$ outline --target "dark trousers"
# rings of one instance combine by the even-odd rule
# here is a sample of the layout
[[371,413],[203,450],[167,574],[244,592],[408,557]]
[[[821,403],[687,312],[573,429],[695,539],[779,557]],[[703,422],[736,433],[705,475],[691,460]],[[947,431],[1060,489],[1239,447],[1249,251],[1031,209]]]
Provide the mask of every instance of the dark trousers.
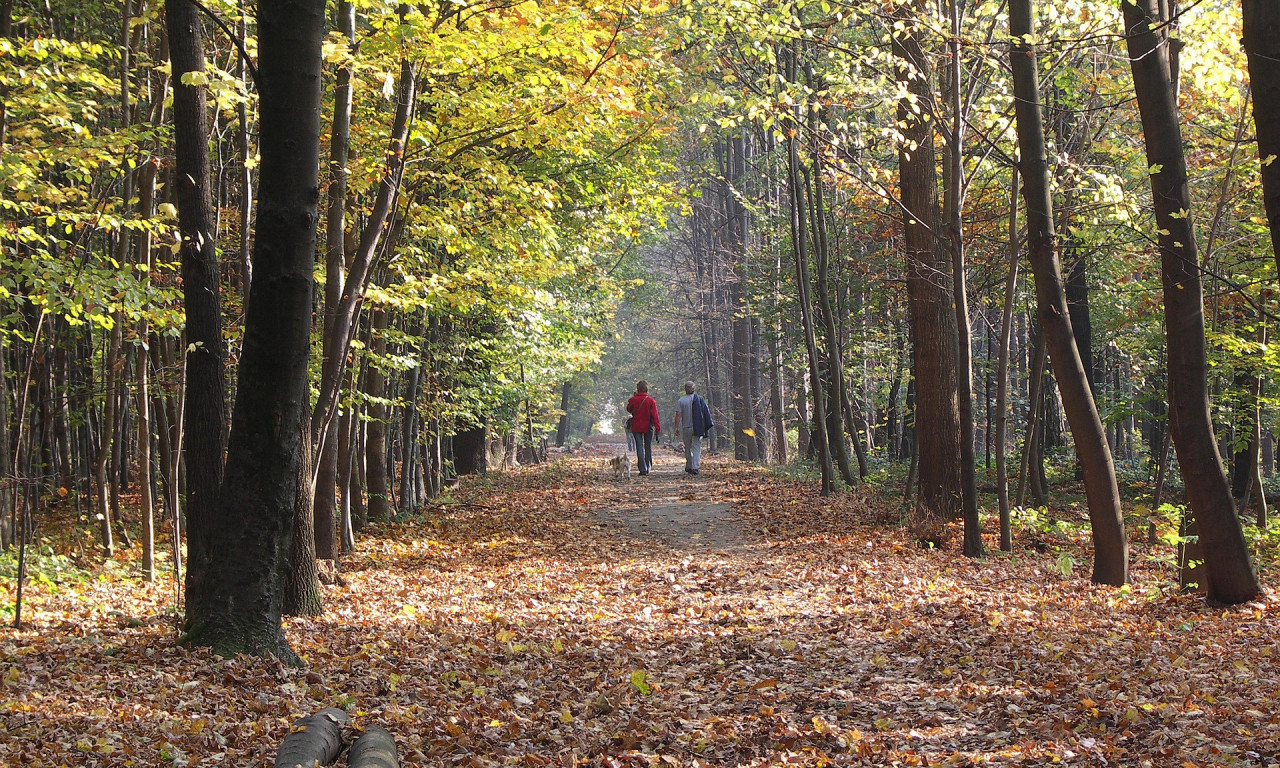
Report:
[[636,448],[638,466],[638,470],[641,475],[648,474],[652,465],[652,431],[644,432],[633,432],[632,436],[635,442]]

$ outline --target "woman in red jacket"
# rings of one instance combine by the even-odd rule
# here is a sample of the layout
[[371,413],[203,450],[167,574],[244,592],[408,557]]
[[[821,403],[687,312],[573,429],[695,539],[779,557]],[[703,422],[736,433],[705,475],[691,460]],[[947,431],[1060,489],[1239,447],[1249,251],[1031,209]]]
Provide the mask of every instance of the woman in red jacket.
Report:
[[654,399],[648,395],[648,386],[646,380],[639,380],[636,386],[636,393],[627,401],[626,410],[633,415],[630,421],[630,429],[635,441],[639,474],[643,476],[649,473],[652,463],[652,441],[654,436],[660,434],[658,408]]

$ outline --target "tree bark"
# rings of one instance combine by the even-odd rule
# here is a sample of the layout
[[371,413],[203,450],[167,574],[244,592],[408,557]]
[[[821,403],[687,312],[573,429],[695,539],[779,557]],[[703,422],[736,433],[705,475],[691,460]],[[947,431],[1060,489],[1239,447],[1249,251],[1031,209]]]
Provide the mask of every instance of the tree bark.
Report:
[[188,548],[186,589],[188,606],[203,604],[212,594],[210,581],[216,578],[210,569],[219,554],[213,541],[220,524],[217,508],[223,474],[225,415],[224,353],[219,292],[219,275],[212,220],[208,143],[208,120],[204,87],[183,82],[186,74],[205,71],[204,42],[196,5],[190,0],[170,0],[165,7],[173,91],[174,168],[172,186],[179,222],[186,330],[186,392],[181,428],[185,434],[181,449],[185,452]]
[[1030,0],[1010,0],[1010,31],[1014,41],[1010,54],[1015,93],[1015,112],[1026,210],[1028,254],[1036,288],[1037,314],[1084,476],[1095,555],[1092,578],[1095,583],[1122,585],[1128,580],[1128,554],[1120,498],[1109,446],[1094,402],[1088,374],[1076,346],[1058,258],[1043,127],[1040,108],[1038,74]]
[[834,313],[830,302],[829,265],[820,173],[802,168],[802,177],[809,205],[809,213],[814,251],[816,304],[823,331],[823,346],[818,350],[824,360],[827,377],[822,383],[828,399],[825,405],[825,428],[828,448],[836,470],[849,488],[857,485],[858,479],[853,473],[846,440],[846,432],[856,435],[851,423],[846,426],[843,394],[845,385],[842,360]]
[[[800,308],[808,361],[810,390],[812,394],[813,412],[813,434],[810,440],[810,449],[816,447],[821,467],[821,495],[828,495],[835,489],[834,469],[827,432],[825,407],[810,289],[807,245],[808,237],[805,226],[806,196],[801,182],[799,154],[795,134],[801,126],[798,106],[791,116],[795,124],[787,137],[788,184],[790,191],[790,229],[793,246],[798,301]],[[787,79],[795,82],[798,53],[793,47],[786,55]]]
[[281,622],[285,579],[293,537],[293,517],[298,492],[301,426],[308,400],[307,379],[313,288],[312,268],[317,226],[321,85],[325,6],[324,0],[260,0],[258,12],[261,176],[251,292],[217,526],[213,528],[201,575],[188,592],[187,640],[226,656],[241,652],[257,655],[273,654],[292,663],[299,663],[283,634]]
[[289,556],[290,564],[285,587],[283,614],[289,616],[318,616],[324,613],[317,561],[313,511],[311,507],[314,497],[308,477],[312,461],[312,449],[309,422],[305,419],[299,423],[299,468],[304,477],[299,478],[294,511],[294,523],[295,529]]
[[[346,261],[345,237],[350,126],[352,106],[351,66],[345,65],[337,68],[328,170],[328,199],[326,227],[325,280],[322,338],[322,354],[327,374],[333,356],[340,355],[345,359],[346,350],[338,346],[344,341],[335,330],[344,289]],[[325,435],[317,441],[321,448],[316,457],[313,501],[308,504],[314,509],[315,553],[317,558],[336,562],[338,555],[336,524],[336,488],[338,477],[338,420],[330,417],[323,427]],[[349,0],[337,0],[334,8],[335,26],[342,37],[353,49],[355,44],[355,8]],[[341,369],[336,380],[321,385],[340,387]],[[317,434],[310,442],[316,443]]]
[[950,98],[952,125],[947,137],[947,179],[944,208],[947,215],[947,240],[951,264],[956,335],[956,377],[960,440],[959,466],[961,482],[961,509],[963,521],[963,553],[970,557],[982,557],[983,551],[977,494],[975,458],[975,425],[973,409],[972,336],[967,297],[966,260],[963,219],[964,191],[963,139],[966,122],[962,105],[961,82],[962,77],[961,46],[960,0],[949,0],[947,9],[952,31],[947,45],[949,50]]
[[923,0],[897,6],[895,16],[905,23],[893,36],[893,49],[900,68],[899,75],[915,102],[903,97],[898,104],[898,120],[903,126],[903,140],[899,150],[900,195],[904,213],[904,243],[907,259],[907,290],[913,334],[913,364],[917,385],[914,417],[919,489],[911,524],[916,539],[937,544],[946,539],[945,523],[961,514],[962,484],[959,458],[962,454],[956,365],[957,342],[949,263],[939,247],[936,162],[932,110],[931,67],[920,45],[920,32],[915,16],[927,13]]
[[369,401],[369,420],[366,436],[365,458],[368,495],[368,516],[372,521],[385,522],[391,518],[391,511],[386,457],[387,453],[388,408],[385,401],[387,393],[386,378],[381,368],[382,360],[386,353],[386,332],[388,324],[388,314],[385,309],[379,308],[372,311],[369,373],[365,382]]
[[1280,5],[1273,0],[1242,0],[1243,23],[1242,36],[1247,58],[1261,172],[1265,212],[1269,223],[1274,258],[1280,270]]
[[561,390],[561,402],[560,409],[561,413],[558,420],[556,434],[556,443],[557,447],[563,447],[567,441],[570,428],[570,421],[569,410],[571,401],[572,387],[571,382],[566,380],[563,384]]
[[1167,49],[1155,32],[1162,20],[1156,0],[1121,0],[1132,72],[1145,140],[1156,219],[1163,281],[1172,437],[1204,555],[1208,597],[1217,603],[1234,604],[1252,599],[1261,593],[1230,493],[1213,432],[1207,388],[1207,363],[1201,275],[1190,210],[1191,202],[1177,104]]
[[997,480],[997,490],[1001,551],[1012,552],[1011,522],[1011,511],[1007,463],[1007,442],[1009,367],[1014,306],[1016,297],[1019,269],[1019,256],[1021,248],[1018,235],[1018,186],[1019,174],[1016,166],[1011,173],[1011,191],[1010,195],[1008,273],[1002,310],[996,382],[997,388],[995,406],[994,442]]
[[416,71],[407,56],[402,62],[397,91],[397,110],[394,118],[382,176],[374,203],[355,250],[350,256],[350,266],[342,283],[341,295],[333,312],[332,323],[325,339],[320,388],[315,412],[312,416],[312,436],[318,450],[323,450],[328,441],[326,427],[332,420],[337,406],[346,360],[346,353],[354,334],[356,316],[363,302],[364,292],[399,191],[409,124],[416,98]]

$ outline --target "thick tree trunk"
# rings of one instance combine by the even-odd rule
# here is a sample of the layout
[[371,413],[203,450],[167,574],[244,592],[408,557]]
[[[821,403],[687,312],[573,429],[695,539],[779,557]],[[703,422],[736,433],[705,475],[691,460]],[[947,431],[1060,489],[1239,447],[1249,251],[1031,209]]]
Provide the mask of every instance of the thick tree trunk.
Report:
[[312,462],[312,450],[309,421],[304,419],[299,425],[299,467],[300,473],[294,510],[294,531],[289,557],[290,566],[285,584],[283,614],[289,616],[320,616],[323,612],[323,607],[317,559],[313,511],[311,507],[313,500],[309,475]]
[[487,470],[487,453],[486,448],[487,430],[481,426],[463,430],[454,435],[452,442],[453,448],[454,467],[458,476],[484,474]]
[[1242,0],[1243,19],[1242,36],[1247,57],[1263,189],[1265,212],[1269,223],[1274,257],[1280,270],[1280,4],[1272,0]]
[[312,267],[317,225],[321,84],[325,2],[321,0],[260,0],[258,12],[261,176],[252,286],[223,486],[204,568],[188,592],[187,641],[212,647],[218,654],[270,654],[298,663],[283,634],[281,622],[285,578],[291,550],[299,475],[301,426],[306,415],[310,320],[313,303]]
[[900,195],[904,213],[904,243],[907,259],[907,288],[913,334],[913,365],[917,384],[914,416],[919,490],[911,524],[915,536],[922,541],[941,543],[946,537],[946,523],[956,518],[962,510],[961,439],[959,404],[957,394],[956,331],[949,260],[941,253],[938,235],[937,173],[932,112],[931,66],[922,50],[916,18],[928,14],[923,0],[898,6],[895,16],[905,23],[893,36],[893,49],[900,68],[899,77],[915,100],[903,99],[898,104],[898,120],[903,126],[903,143],[899,150]]
[[1037,314],[1084,476],[1095,553],[1092,580],[1097,583],[1120,585],[1127,581],[1128,552],[1118,487],[1106,435],[1094,403],[1089,378],[1076,346],[1058,259],[1042,119],[1040,111],[1038,76],[1030,0],[1010,0],[1010,31],[1015,41],[1010,54],[1015,92],[1015,108],[1028,233],[1028,255],[1036,286]]
[[217,510],[224,467],[224,353],[219,295],[219,273],[212,220],[208,144],[208,120],[204,87],[183,83],[185,74],[205,71],[204,44],[197,6],[190,0],[172,0],[166,3],[166,25],[172,71],[175,162],[171,185],[179,219],[187,349],[185,404],[180,426],[186,437],[180,444],[185,455],[188,544],[186,599],[189,607],[204,604],[213,597],[213,582],[220,578],[212,572],[215,559],[222,556],[214,542],[221,523]]
[[1253,599],[1261,592],[1237,516],[1214,437],[1207,390],[1207,364],[1201,275],[1193,227],[1187,172],[1171,68],[1164,45],[1155,32],[1161,22],[1157,0],[1121,0],[1129,53],[1145,142],[1158,230],[1164,293],[1172,437],[1204,555],[1209,599],[1230,605]]

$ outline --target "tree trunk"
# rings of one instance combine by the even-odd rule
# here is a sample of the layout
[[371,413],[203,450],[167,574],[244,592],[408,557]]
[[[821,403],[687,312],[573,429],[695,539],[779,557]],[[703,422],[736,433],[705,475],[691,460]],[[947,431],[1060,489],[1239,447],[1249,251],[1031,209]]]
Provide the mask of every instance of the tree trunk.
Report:
[[312,493],[309,475],[312,462],[312,450],[309,420],[303,419],[299,425],[299,476],[294,511],[294,530],[289,556],[290,565],[285,584],[283,614],[289,616],[320,616],[323,612],[314,530],[315,518],[311,507],[314,497]]
[[391,511],[387,465],[387,434],[389,413],[385,401],[387,393],[386,378],[382,370],[382,359],[386,353],[386,332],[388,324],[388,312],[381,307],[372,311],[371,322],[370,362],[366,385],[369,402],[369,421],[366,433],[365,459],[368,496],[368,514],[371,521],[384,522],[390,519]]
[[560,409],[561,413],[558,420],[556,434],[556,447],[563,447],[567,441],[570,428],[570,421],[569,410],[571,402],[572,387],[571,382],[566,380],[563,384],[561,390],[561,402]]
[[1280,270],[1280,5],[1273,0],[1242,0],[1243,21],[1242,36],[1247,58],[1261,172],[1265,211],[1270,227],[1273,255]]
[[1127,581],[1128,552],[1118,487],[1106,435],[1094,402],[1088,374],[1076,346],[1058,258],[1042,119],[1040,111],[1038,75],[1030,0],[1010,0],[1010,31],[1015,41],[1010,54],[1015,92],[1015,111],[1026,207],[1028,254],[1036,288],[1037,312],[1044,340],[1071,429],[1083,473],[1095,553],[1092,581],[1119,586]]
[[1200,267],[1192,223],[1189,187],[1171,67],[1163,44],[1155,33],[1162,21],[1156,0],[1122,0],[1122,5],[1134,83],[1143,129],[1157,223],[1163,281],[1172,436],[1191,511],[1194,516],[1204,554],[1208,598],[1219,603],[1234,604],[1253,599],[1261,593],[1231,496],[1214,437],[1207,390],[1207,363]]
[[1001,551],[1012,552],[1011,524],[1011,511],[1007,462],[1008,393],[1009,385],[1009,367],[1014,307],[1018,282],[1020,245],[1018,234],[1018,186],[1019,174],[1016,166],[1011,173],[1011,193],[1010,197],[1008,271],[1002,311],[996,380],[995,425],[994,445],[995,451]]
[[[830,394],[826,415],[827,438],[835,465],[845,483],[850,487],[857,486],[859,478],[853,473],[845,436],[846,432],[857,440],[857,430],[852,422],[845,424],[845,407],[846,388],[840,340],[831,300],[829,243],[823,192],[822,156],[817,144],[819,116],[813,109],[807,107],[813,172],[804,169],[803,176],[807,190],[812,179],[812,193],[809,198],[816,272],[817,308],[823,324]],[[804,62],[806,81],[811,88],[822,87],[815,80],[811,64]]]
[[932,111],[931,67],[920,45],[920,31],[916,18],[927,13],[923,0],[898,6],[894,15],[905,23],[892,37],[900,78],[915,101],[904,98],[898,103],[898,120],[903,126],[903,140],[899,150],[899,169],[907,269],[907,289],[913,336],[913,364],[917,385],[914,417],[919,489],[911,523],[913,534],[920,541],[939,544],[946,539],[945,523],[959,516],[962,507],[961,436],[956,377],[956,317],[952,309],[950,267],[939,246],[936,165]]
[[321,0],[260,0],[258,13],[261,170],[253,279],[219,512],[200,573],[188,591],[187,640],[226,656],[242,652],[258,655],[272,654],[294,664],[299,662],[283,634],[281,622],[285,578],[291,552],[299,476],[301,431],[306,409],[310,321],[313,303],[312,269],[317,220],[322,59],[325,3]]
[[1033,472],[1033,463],[1041,461],[1037,447],[1041,430],[1039,425],[1044,403],[1043,389],[1046,363],[1046,351],[1043,341],[1043,337],[1037,334],[1033,345],[1031,368],[1028,384],[1028,398],[1027,417],[1016,498],[1019,506],[1024,505],[1026,488],[1030,485],[1037,487],[1033,494],[1037,506],[1044,506],[1043,489],[1039,488],[1038,472],[1035,473],[1037,479],[1033,484],[1028,481]]
[[460,476],[483,474],[487,471],[487,430],[481,426],[466,429],[455,434],[452,441],[455,472]]
[[329,442],[327,426],[332,422],[338,403],[348,349],[354,334],[356,317],[363,302],[364,292],[385,230],[390,229],[391,214],[399,192],[409,121],[416,98],[416,73],[408,57],[402,60],[397,91],[397,107],[377,195],[356,247],[350,258],[350,266],[342,283],[340,296],[333,310],[331,323],[325,336],[320,388],[315,411],[312,416],[312,436],[317,451],[323,451]]
[[184,83],[185,75],[205,70],[204,43],[197,7],[191,0],[172,0],[166,4],[166,25],[172,74],[174,149],[173,198],[178,209],[186,330],[186,395],[181,427],[187,438],[180,443],[185,454],[188,543],[186,598],[189,607],[203,605],[213,597],[213,583],[218,577],[211,570],[217,557],[223,556],[214,543],[221,523],[217,509],[224,468],[224,353],[219,295],[219,273],[212,222],[206,96],[203,86]]
[[[793,246],[798,300],[800,307],[809,368],[809,378],[813,407],[813,434],[810,441],[810,449],[816,446],[821,468],[821,495],[829,495],[834,489],[834,468],[827,435],[825,405],[811,301],[807,246],[808,237],[805,225],[806,197],[800,174],[800,162],[795,133],[801,126],[798,106],[791,116],[795,123],[794,130],[788,132],[787,142],[788,158],[788,177],[790,193],[790,229]],[[798,53],[793,47],[788,53],[786,63],[788,80],[795,82]]]
[[[327,374],[332,356],[339,355],[345,359],[346,350],[337,346],[343,342],[334,331],[343,294],[346,260],[345,241],[349,144],[352,105],[351,66],[345,65],[338,68],[336,76],[328,169],[328,201],[326,223],[325,279],[322,339],[322,356]],[[315,554],[318,559],[336,562],[338,556],[336,518],[336,489],[338,477],[338,419],[330,418],[322,425],[323,437],[315,436],[309,441],[320,446],[316,459],[313,500],[307,504],[314,509]],[[355,8],[349,0],[338,0],[334,7],[335,27],[348,46],[355,48]],[[337,381],[325,383],[335,388],[341,386]],[[341,379],[340,369],[336,378]]]

